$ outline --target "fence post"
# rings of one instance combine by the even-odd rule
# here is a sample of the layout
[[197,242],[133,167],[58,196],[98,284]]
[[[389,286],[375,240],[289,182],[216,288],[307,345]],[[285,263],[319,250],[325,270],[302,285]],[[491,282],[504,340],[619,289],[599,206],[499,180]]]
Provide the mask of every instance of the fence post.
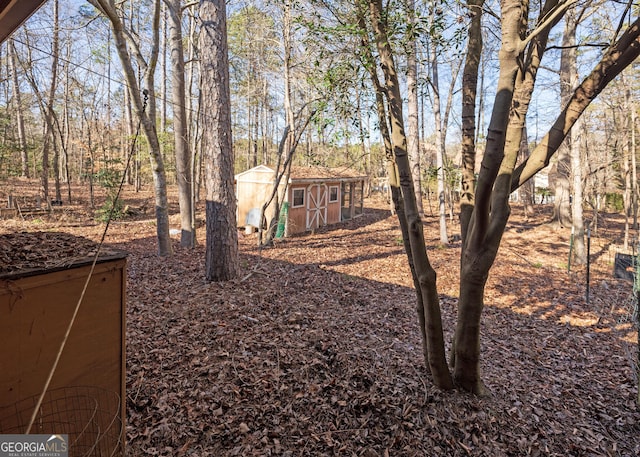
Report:
[[575,227],[572,225],[571,233],[570,238],[570,243],[567,268],[568,273],[570,273],[571,265],[571,261],[573,248],[574,242],[574,235]]
[[589,304],[590,300],[590,256],[591,234],[591,230],[589,225],[587,228],[587,254],[586,277],[586,303]]
[[637,405],[640,406],[640,238],[638,241],[638,246],[634,260],[635,265],[634,284],[635,306],[632,312],[632,320],[635,315],[635,322],[637,333],[637,350],[635,371],[637,383]]

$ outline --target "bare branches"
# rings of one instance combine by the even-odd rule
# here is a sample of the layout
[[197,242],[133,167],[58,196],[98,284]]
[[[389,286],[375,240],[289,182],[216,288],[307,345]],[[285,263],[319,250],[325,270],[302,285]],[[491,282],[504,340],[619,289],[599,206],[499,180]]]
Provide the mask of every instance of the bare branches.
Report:
[[592,71],[575,90],[568,104],[556,120],[550,130],[524,163],[519,166],[514,173],[511,190],[515,190],[548,164],[550,160],[576,121],[593,100],[611,81],[640,55],[640,17],[624,32],[618,42],[611,47]]
[[529,43],[538,35],[557,23],[568,9],[578,2],[576,0],[567,0],[566,2],[560,3],[550,12],[547,18],[546,18],[532,31],[528,35],[520,44],[521,50],[522,52]]

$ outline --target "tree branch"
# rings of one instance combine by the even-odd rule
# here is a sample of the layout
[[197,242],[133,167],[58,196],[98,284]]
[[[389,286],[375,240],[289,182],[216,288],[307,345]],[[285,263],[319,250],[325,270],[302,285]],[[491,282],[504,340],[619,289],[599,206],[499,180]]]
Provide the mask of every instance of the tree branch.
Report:
[[625,20],[625,19],[634,2],[634,0],[629,0],[626,6],[624,13],[621,15],[619,23],[613,38],[612,41],[613,43],[623,27]]
[[552,27],[570,7],[577,3],[577,0],[568,0],[559,5],[552,11],[546,19],[542,22],[532,31],[529,34],[525,39],[521,41],[520,46],[520,50],[521,52],[525,49],[528,44],[532,40],[539,34],[546,30],[548,27]]
[[555,45],[553,46],[547,47],[545,51],[554,50],[574,49],[578,49],[584,47],[592,47],[605,49],[609,47],[611,43],[586,43],[582,44],[578,44],[570,46],[559,46]]
[[574,124],[594,99],[605,87],[640,55],[640,16],[624,33],[621,37],[605,54],[593,70],[576,89],[568,103],[556,120],[550,130],[540,143],[523,163],[518,166],[514,173],[511,188],[512,193],[547,165]]

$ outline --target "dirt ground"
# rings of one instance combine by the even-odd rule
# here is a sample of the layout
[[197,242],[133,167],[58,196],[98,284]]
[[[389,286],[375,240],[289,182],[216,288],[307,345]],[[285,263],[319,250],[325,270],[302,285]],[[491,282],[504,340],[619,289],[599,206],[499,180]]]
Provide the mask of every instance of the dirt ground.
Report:
[[[516,205],[487,287],[482,332],[482,371],[492,396],[483,399],[459,392],[443,392],[434,388],[422,362],[414,293],[396,221],[381,198],[365,200],[364,215],[350,222],[277,242],[273,248],[257,249],[255,235],[240,234],[242,275],[236,280],[220,284],[204,282],[204,228],[201,223],[196,250],[181,249],[175,236],[173,258],[157,257],[151,196],[126,191],[125,201],[136,215],[111,224],[105,240],[109,247],[128,251],[127,320],[127,455],[208,456],[640,456],[640,409],[635,403],[637,388],[632,366],[637,349],[637,334],[629,322],[633,284],[612,277],[614,253],[621,249],[621,217],[601,214],[591,240],[590,301],[585,303],[585,267],[567,269],[570,231],[549,227],[550,207],[539,205],[534,216],[525,221]],[[0,221],[0,233],[56,230],[99,240],[105,226],[95,222],[84,198],[75,198],[73,204],[55,208],[53,214],[22,214]],[[437,272],[444,324],[449,342],[455,322],[460,242],[438,246],[437,218],[425,216],[425,231],[430,258]],[[34,185],[17,179],[1,187],[0,196],[28,194]],[[178,228],[177,199],[172,198],[172,228]],[[453,223],[449,234],[459,233]]]

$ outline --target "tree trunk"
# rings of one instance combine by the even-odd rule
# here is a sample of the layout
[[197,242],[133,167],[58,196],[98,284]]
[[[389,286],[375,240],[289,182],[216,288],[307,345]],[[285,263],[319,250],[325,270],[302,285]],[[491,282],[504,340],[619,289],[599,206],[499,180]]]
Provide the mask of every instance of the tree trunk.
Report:
[[[582,121],[578,121],[571,131],[564,144],[568,150],[572,184],[571,218],[567,219],[563,208],[559,208],[558,215],[558,221],[562,226],[566,227],[565,223],[570,221],[573,238],[573,248],[574,264],[583,265],[587,262],[587,254],[584,242],[584,216],[582,212],[582,175],[580,133]],[[562,39],[563,47],[560,59],[560,98],[563,105],[569,102],[571,95],[578,85],[578,60],[576,44],[576,30],[578,23],[576,8],[572,6],[565,16],[564,33]],[[561,146],[560,154],[563,148]]]
[[[161,32],[160,36],[161,40],[160,46],[162,59],[161,66],[160,91],[161,95],[160,124],[160,130],[161,134],[165,134],[167,130],[167,101],[168,97],[167,82],[167,49],[168,43],[167,34],[168,22],[167,17],[168,9],[173,8],[173,12],[168,14],[177,15],[180,20],[182,16],[181,5],[181,1],[175,0],[165,0],[161,2]],[[175,58],[174,53],[176,52],[174,38],[172,35],[171,40],[171,70],[175,72]],[[171,27],[176,27],[175,23],[176,19],[171,17]],[[172,84],[174,84],[176,76],[171,74]],[[181,22],[180,24],[180,34],[181,36]],[[176,11],[176,2],[178,3]],[[184,75],[184,69],[181,74]],[[182,61],[184,66],[184,58]]]
[[14,106],[16,117],[19,147],[21,156],[21,173],[22,177],[29,178],[29,167],[25,128],[21,92],[18,77],[15,53],[16,55],[15,45],[13,39],[10,39],[8,43],[8,61],[11,74],[14,91]]
[[[555,188],[554,213],[551,222],[561,227],[570,227],[572,222],[570,199],[571,192],[570,185],[571,157],[572,143],[569,135],[559,150],[555,170],[556,183]],[[567,104],[574,89],[573,73],[575,72],[576,58],[576,21],[575,8],[571,8],[565,16],[565,26],[563,35],[560,65],[560,97],[562,106]]]
[[417,209],[422,218],[424,213],[422,198],[421,163],[418,108],[417,60],[417,53],[415,7],[415,0],[407,0],[407,13],[409,17],[409,34],[407,46],[407,106],[408,120],[407,141],[407,145],[413,180],[416,196]]
[[409,235],[411,256],[415,267],[415,272],[424,306],[424,322],[430,371],[437,386],[443,389],[451,389],[453,385],[451,377],[446,361],[439,298],[436,287],[436,274],[429,261],[425,246],[422,221],[418,212],[408,156],[402,110],[402,98],[392,53],[382,15],[383,8],[381,0],[369,0],[370,15],[382,68],[386,82],[386,89],[391,125],[391,136],[395,159],[397,164],[404,203],[405,214]]
[[[400,187],[398,172],[393,151],[393,147],[390,135],[384,96],[384,89],[379,80],[376,66],[365,64],[371,79],[374,90],[380,133],[383,143],[387,166],[387,173],[392,202],[391,213],[397,215],[401,230],[404,249],[407,255],[415,290],[417,303],[416,307],[422,343],[423,359],[426,368],[430,370],[429,355],[426,330],[425,313],[421,290],[412,257],[408,223],[404,210],[404,204]],[[363,32],[362,37],[362,45],[364,61],[370,63],[374,61],[370,43]],[[359,26],[362,31],[366,31],[366,24],[363,12],[359,12]]]
[[[129,87],[123,87],[123,103],[124,123],[121,142],[121,154],[124,159],[130,152],[129,138],[133,138],[134,132],[132,106],[130,91]],[[139,190],[137,179],[137,171],[139,166],[138,155],[139,144],[134,145],[135,151],[135,157],[133,161],[133,169],[129,168],[124,171],[127,173],[127,183],[130,185],[134,185],[135,191],[138,192]]]
[[636,129],[636,102],[631,98],[629,107],[630,115],[631,158],[632,182],[632,206],[633,228],[638,231],[638,188],[637,165]]
[[[583,120],[578,120],[574,126],[571,133],[571,171],[573,182],[572,224],[572,230],[574,238],[574,263],[582,265],[586,264],[587,260],[587,255],[585,243],[585,231],[583,209],[583,190],[582,159],[582,143],[580,139],[583,132]],[[577,72],[574,76],[577,80]]]
[[505,148],[510,110],[521,51],[520,30],[520,20],[522,12],[517,1],[503,3],[502,16],[502,45],[500,51],[500,70],[495,100],[488,131],[486,148],[475,196],[475,206],[472,212],[461,254],[460,273],[460,294],[454,344],[454,380],[463,389],[479,395],[488,393],[480,376],[480,323],[484,301],[484,290],[490,268],[494,261],[509,214],[510,175],[509,166],[514,167],[518,149],[510,152],[510,156],[505,157]]
[[63,159],[64,163],[63,166],[64,170],[63,171],[67,187],[67,192],[68,204],[72,204],[71,182],[70,165],[71,156],[69,153],[69,149],[71,133],[70,116],[69,109],[71,88],[70,87],[70,64],[70,52],[71,44],[68,42],[64,69],[65,73],[65,94],[64,101],[63,126],[60,133],[61,143],[64,146],[63,149],[64,154]]
[[[49,205],[49,146],[51,142],[55,143],[55,139],[53,125],[53,109],[57,84],[57,72],[59,52],[58,0],[54,0],[53,5],[53,10],[54,26],[52,42],[52,50],[51,54],[52,58],[51,73],[50,78],[51,78],[49,91],[45,114],[46,129],[43,147],[42,162],[42,192],[45,205]],[[56,191],[59,195],[59,179],[56,179]],[[55,171],[57,177],[57,168]]]
[[[53,5],[53,18],[54,22],[52,42],[52,69],[51,78],[52,78],[48,108],[48,130],[50,130],[51,140],[54,152],[53,161],[54,178],[55,196],[55,200],[62,201],[61,193],[60,174],[60,155],[55,133],[54,124],[57,120],[54,110],[55,93],[57,86],[57,79],[59,56],[59,4],[58,0],[54,0]],[[45,198],[45,204],[49,206],[49,200]]]
[[460,203],[461,236],[463,241],[465,240],[469,222],[475,202],[474,198],[476,183],[475,171],[476,153],[476,116],[475,116],[479,67],[483,47],[482,30],[482,8],[485,0],[471,0],[468,5],[471,22],[468,33],[467,54],[463,71],[462,94],[462,138],[461,142],[462,166],[462,185]]
[[171,63],[171,78],[174,138],[175,146],[176,174],[181,224],[181,246],[191,248],[195,246],[196,236],[193,213],[191,155],[189,150],[188,129],[186,108],[184,55],[182,37],[182,23],[181,0],[171,0],[167,5],[169,20]]
[[192,226],[196,228],[196,205],[199,200],[201,169],[200,136],[199,138],[200,100],[199,96],[195,101],[195,109],[192,95],[195,82],[195,73],[196,25],[195,14],[189,8],[189,26],[188,51],[188,71],[186,77],[187,88],[185,91],[186,108],[188,131],[188,136],[190,141],[191,157],[191,166]]
[[92,139],[91,130],[91,126],[89,121],[85,113],[83,112],[85,122],[87,129],[87,147],[88,157],[88,168],[89,194],[90,208],[93,209],[95,208],[94,181],[95,172],[94,163],[94,149]]
[[[446,205],[445,190],[446,186],[445,179],[445,154],[446,154],[442,127],[441,106],[439,82],[437,52],[435,40],[432,40],[430,48],[431,72],[431,83],[433,103],[433,110],[436,133],[436,156],[438,209],[440,241],[441,245],[448,245],[448,239],[446,221]],[[437,8],[432,8],[432,23],[436,21]]]
[[113,0],[89,0],[110,22],[117,50],[123,69],[131,98],[149,145],[149,156],[154,182],[156,220],[156,231],[158,242],[158,255],[163,256],[172,256],[172,250],[169,227],[167,188],[165,170],[156,128],[154,84],[154,73],[157,62],[159,43],[159,30],[160,0],[155,0],[152,18],[153,24],[153,42],[151,54],[148,62],[144,62],[139,59],[138,64],[145,66],[145,82],[147,86],[145,93],[149,101],[148,109],[144,109],[144,105],[138,85],[138,82],[126,41],[126,36],[123,25],[117,13]]
[[205,126],[203,134],[203,154],[205,158],[206,214],[206,243],[205,276],[208,281],[222,281],[235,278],[239,271],[238,245],[236,215],[236,199],[234,185],[234,160],[232,146],[228,54],[227,48],[226,9],[225,0],[201,0],[199,12],[201,23],[200,41],[202,81],[201,85],[202,111],[202,121]]
[[551,223],[560,227],[567,227],[571,226],[571,207],[570,203],[571,197],[570,181],[571,159],[570,153],[571,147],[568,136],[563,145],[559,148],[557,160],[550,173],[555,179],[555,185],[553,209],[553,213]]
[[483,307],[484,288],[497,253],[510,212],[509,197],[512,190],[511,179],[525,131],[525,120],[541,58],[545,48],[550,27],[558,17],[547,20],[548,13],[554,9],[557,1],[551,0],[545,3],[541,16],[546,23],[532,37],[525,57],[526,22],[521,19],[528,17],[528,12],[518,0],[508,1],[502,3],[502,40],[499,56],[500,71],[494,104],[488,130],[487,141],[475,195],[475,205],[470,215],[461,254],[460,281],[460,297],[458,305],[458,318],[454,340],[454,380],[463,389],[481,395],[487,392],[480,375],[480,321]]
[[61,169],[60,164],[60,148],[55,138],[55,134],[52,130],[52,142],[54,151],[53,162],[54,177],[55,197],[55,201],[62,202],[61,191],[61,186],[60,173]]
[[[524,184],[518,191],[519,200],[523,206],[523,212],[526,219],[533,214],[534,188],[533,189],[534,182],[531,180]],[[525,160],[528,156],[530,152],[528,141],[527,125],[523,126],[523,132],[520,145],[520,149],[518,155],[518,160]]]

